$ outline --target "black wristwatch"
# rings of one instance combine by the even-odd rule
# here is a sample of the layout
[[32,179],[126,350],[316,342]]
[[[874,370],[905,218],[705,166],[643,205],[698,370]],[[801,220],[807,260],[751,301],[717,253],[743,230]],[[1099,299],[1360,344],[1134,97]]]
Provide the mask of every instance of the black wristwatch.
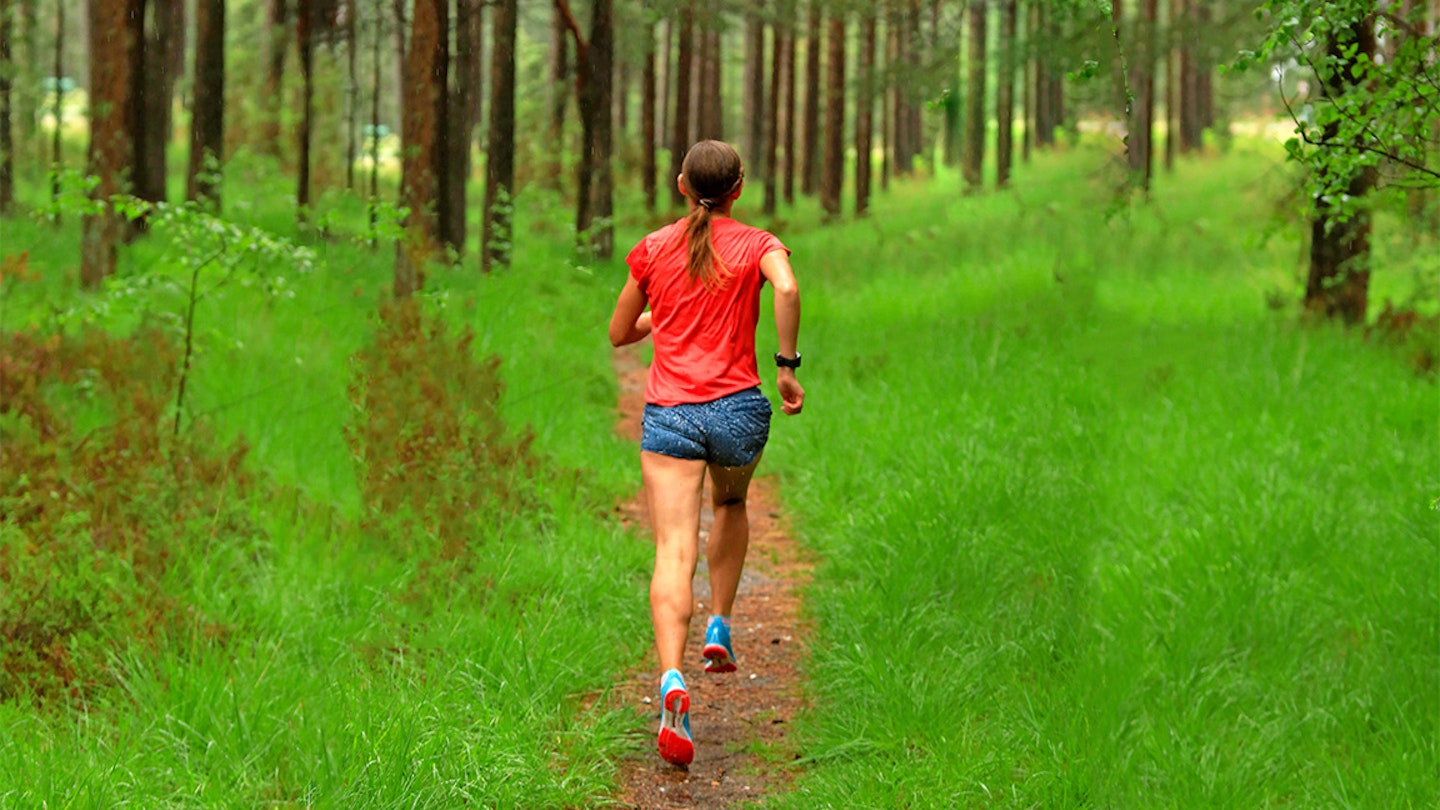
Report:
[[788,358],[777,352],[774,356],[777,367],[796,369],[800,368],[802,358],[798,351],[794,358]]

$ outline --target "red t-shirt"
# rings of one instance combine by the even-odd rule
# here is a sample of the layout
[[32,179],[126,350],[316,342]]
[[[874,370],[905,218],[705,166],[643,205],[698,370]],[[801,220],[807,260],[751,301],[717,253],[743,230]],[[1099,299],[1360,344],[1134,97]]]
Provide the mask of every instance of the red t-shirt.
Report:
[[775,249],[789,251],[773,234],[718,215],[711,220],[712,238],[726,273],[723,288],[713,290],[691,280],[686,269],[688,250],[683,219],[650,233],[635,246],[625,260],[651,307],[654,356],[646,387],[646,402],[662,406],[706,402],[759,385],[755,348],[760,292],[765,280],[758,265],[762,257]]

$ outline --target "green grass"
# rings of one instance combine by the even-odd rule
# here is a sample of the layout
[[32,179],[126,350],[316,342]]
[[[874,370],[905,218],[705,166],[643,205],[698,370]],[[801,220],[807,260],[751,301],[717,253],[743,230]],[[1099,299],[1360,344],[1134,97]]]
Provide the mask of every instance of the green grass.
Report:
[[[1436,797],[1440,608],[1435,511],[1440,479],[1435,383],[1415,377],[1399,354],[1266,303],[1297,298],[1297,245],[1287,234],[1261,239],[1286,182],[1273,157],[1240,150],[1161,178],[1152,205],[1108,218],[1098,159],[1084,150],[1038,158],[1009,193],[962,199],[949,173],[924,186],[897,182],[869,219],[822,229],[809,202],[774,227],[792,248],[805,299],[806,414],[777,421],[768,464],[784,472],[784,496],[822,565],[808,602],[817,631],[805,673],[815,706],[800,722],[801,778],[775,806],[1417,806]],[[475,352],[503,357],[501,413],[515,432],[528,425],[543,460],[535,519],[509,523],[474,549],[469,569],[442,566],[389,545],[367,520],[347,445],[352,356],[372,339],[394,257],[338,237],[308,242],[322,260],[314,274],[286,277],[294,298],[234,285],[202,301],[188,415],[224,439],[244,436],[261,482],[243,508],[258,532],[202,539],[161,585],[205,620],[162,639],[105,638],[115,682],[45,706],[0,703],[0,806],[585,807],[613,798],[617,759],[650,751],[631,713],[607,714],[602,693],[647,650],[648,545],[617,526],[610,507],[638,483],[633,446],[613,436],[615,386],[603,332],[624,268],[576,262],[558,198],[534,188],[520,200],[515,269],[483,278],[472,263],[431,274],[425,306],[476,333]],[[72,217],[59,231],[20,220],[0,223],[5,254],[25,250],[40,279],[4,287],[0,328],[53,327],[56,311],[107,297],[75,292],[79,230]],[[263,160],[232,163],[226,216],[293,237],[289,182]],[[120,331],[182,311],[178,295],[160,291],[112,305],[99,322]],[[1407,296],[1418,257],[1382,232],[1378,241],[1396,260],[1373,280],[1377,295]],[[124,250],[124,273],[166,273],[163,233]],[[647,227],[630,192],[620,200],[619,255]],[[330,196],[341,230],[359,228],[359,203]],[[760,356],[775,350],[769,318],[761,317]]]
[[1300,327],[1293,311],[1269,312],[1266,292],[1293,288],[1294,242],[1259,239],[1275,184],[1252,181],[1270,171],[1268,158],[1245,155],[1190,165],[1161,180],[1151,207],[1107,222],[1104,202],[1076,171],[1044,157],[1011,194],[962,200],[935,188],[904,192],[866,227],[793,241],[806,301],[807,413],[778,430],[776,447],[803,538],[823,560],[808,602],[818,628],[807,673],[815,705],[800,725],[805,758],[796,790],[777,804],[796,807],[1081,806],[1429,806],[1439,790],[1435,719],[1440,715],[1440,556],[1432,500],[1440,491],[1436,384],[1416,377],[1399,357],[1331,326]]
[[[593,269],[579,265],[547,212],[521,209],[520,227],[539,237],[523,241],[513,271],[482,278],[473,264],[432,274],[425,306],[476,333],[475,352],[503,357],[501,412],[513,431],[532,428],[543,471],[534,483],[538,511],[477,540],[467,567],[447,566],[387,546],[367,523],[343,431],[351,416],[352,355],[370,340],[391,281],[393,249],[372,252],[346,238],[310,242],[321,260],[315,273],[286,278],[293,298],[234,283],[203,299],[196,314],[198,348],[186,416],[226,439],[243,435],[262,481],[245,507],[259,539],[212,542],[174,566],[162,587],[198,615],[193,633],[153,639],[100,638],[112,652],[114,682],[36,709],[23,700],[0,705],[0,807],[458,807],[575,807],[603,801],[614,791],[615,761],[629,749],[634,717],[609,713],[603,694],[649,648],[645,601],[649,546],[618,526],[610,510],[636,483],[633,446],[613,435],[615,387],[603,329],[615,291]],[[0,316],[4,329],[53,328],[55,313],[77,302],[112,300],[76,292],[78,228],[72,217],[59,231],[20,219],[3,223],[6,252],[28,250],[39,281],[8,283]],[[263,182],[273,169],[243,163],[232,167],[232,218],[294,237],[287,186]],[[184,308],[179,294],[160,290],[111,305],[98,322],[121,332],[139,323],[165,323]],[[163,274],[169,240],[161,233],[122,251],[122,274]],[[360,206],[342,201],[340,224],[358,223]]]

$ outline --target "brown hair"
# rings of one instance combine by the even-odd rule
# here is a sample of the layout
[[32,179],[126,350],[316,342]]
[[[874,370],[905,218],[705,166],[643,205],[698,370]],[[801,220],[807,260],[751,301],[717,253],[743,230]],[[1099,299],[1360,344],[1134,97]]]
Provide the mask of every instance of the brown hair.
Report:
[[715,250],[711,230],[713,208],[723,207],[743,182],[743,164],[736,150],[728,144],[717,140],[705,140],[694,144],[687,153],[682,164],[682,175],[687,195],[694,205],[687,218],[685,233],[688,249],[687,271],[691,279],[712,289],[723,287],[726,269]]

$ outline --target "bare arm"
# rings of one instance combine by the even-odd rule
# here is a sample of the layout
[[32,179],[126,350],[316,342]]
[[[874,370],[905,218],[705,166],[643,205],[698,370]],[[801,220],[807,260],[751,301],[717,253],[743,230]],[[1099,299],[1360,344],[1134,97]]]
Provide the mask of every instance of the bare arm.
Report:
[[619,347],[640,341],[651,333],[651,314],[645,310],[648,302],[644,293],[639,288],[634,276],[629,276],[619,295],[609,326],[609,338],[613,346]]
[[[801,308],[798,286],[785,251],[776,249],[763,256],[760,263],[761,272],[774,289],[774,306],[779,352],[787,357],[796,357]],[[797,380],[793,369],[781,367],[777,369],[777,387],[782,399],[782,411],[789,415],[799,414],[803,408],[805,393],[803,388]]]

